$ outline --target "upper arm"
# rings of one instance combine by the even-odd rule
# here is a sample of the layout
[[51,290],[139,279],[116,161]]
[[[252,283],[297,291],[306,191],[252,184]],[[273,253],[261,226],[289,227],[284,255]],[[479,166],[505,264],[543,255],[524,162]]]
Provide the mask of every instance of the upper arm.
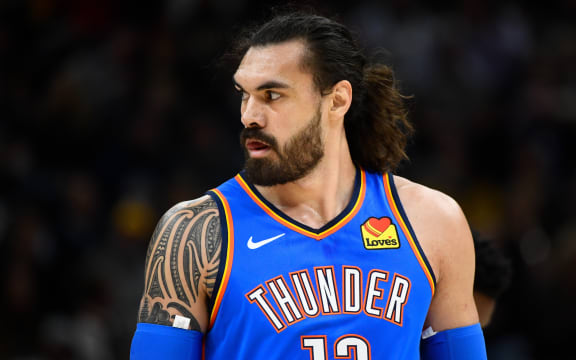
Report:
[[442,194],[439,204],[440,208],[435,217],[438,237],[436,254],[438,273],[436,291],[432,301],[426,321],[426,326],[431,326],[435,331],[439,331],[471,325],[479,321],[473,295],[473,289],[475,266],[474,246],[469,226],[461,209],[454,200]]
[[179,203],[165,213],[159,222],[150,241],[146,258],[145,271],[145,284],[137,321],[172,326],[175,315],[184,316],[191,319],[190,329],[205,332],[209,322],[208,303],[213,291],[220,261],[221,243],[221,230],[217,204],[211,197],[205,196],[193,201]]
[[425,327],[431,326],[435,331],[439,331],[473,324],[478,322],[478,316],[473,296],[473,286],[475,266],[474,246],[469,226],[459,205],[450,197],[442,193],[408,181],[400,178],[396,181],[402,202],[418,239],[433,269],[436,279],[436,288],[426,320]]

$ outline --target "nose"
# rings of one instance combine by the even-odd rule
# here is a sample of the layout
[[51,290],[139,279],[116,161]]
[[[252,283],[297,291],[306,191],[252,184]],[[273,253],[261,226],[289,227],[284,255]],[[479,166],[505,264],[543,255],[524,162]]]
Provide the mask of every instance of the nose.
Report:
[[265,118],[263,109],[261,104],[258,103],[257,99],[251,96],[247,100],[242,103],[241,110],[241,121],[245,128],[263,128],[265,125]]

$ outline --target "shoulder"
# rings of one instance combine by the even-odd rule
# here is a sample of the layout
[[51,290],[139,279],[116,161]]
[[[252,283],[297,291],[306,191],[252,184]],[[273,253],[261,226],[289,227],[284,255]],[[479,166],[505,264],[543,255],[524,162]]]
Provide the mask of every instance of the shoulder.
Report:
[[460,205],[450,196],[442,192],[398,176],[394,176],[394,181],[404,209],[420,243],[429,257],[438,280],[442,275],[443,265],[454,257],[474,257],[473,244],[469,226]]
[[437,216],[440,218],[449,217],[457,217],[461,214],[461,210],[456,200],[444,193],[407,179],[400,176],[394,175],[394,181],[398,193],[402,198],[403,203],[415,204],[420,206],[425,205],[425,208],[433,210],[428,216]]
[[218,261],[217,254],[221,245],[221,227],[219,210],[217,202],[209,195],[205,195],[196,199],[182,202],[176,204],[166,211],[158,223],[151,241],[151,245],[164,243],[168,247],[177,248],[184,247],[195,250],[198,257],[198,261],[199,269],[204,268],[206,264],[205,259],[209,263],[213,261]]
[[157,225],[151,240],[154,242],[162,241],[173,242],[185,239],[199,241],[200,239],[198,232],[192,232],[195,228],[208,226],[215,227],[219,227],[219,212],[217,203],[210,195],[205,195],[193,200],[179,202],[166,211],[160,219]]
[[406,211],[413,215],[409,217],[420,222],[425,222],[428,228],[436,229],[443,232],[447,230],[446,226],[454,226],[463,225],[461,221],[465,221],[464,215],[458,203],[451,197],[447,194],[398,176],[394,176],[394,180],[399,196]]
[[191,200],[183,201],[178,203],[174,205],[168,210],[164,214],[161,219],[162,222],[170,218],[175,214],[180,213],[192,212],[193,214],[197,214],[203,211],[210,210],[217,210],[218,208],[216,201],[209,195],[204,195],[204,196]]
[[208,322],[207,305],[215,287],[219,266],[222,243],[222,238],[218,207],[213,198],[207,195],[194,200],[181,202],[170,208],[160,219],[149,244],[145,268],[145,286],[139,314],[139,321],[170,326],[175,316],[180,315],[191,319],[190,329],[206,331]]

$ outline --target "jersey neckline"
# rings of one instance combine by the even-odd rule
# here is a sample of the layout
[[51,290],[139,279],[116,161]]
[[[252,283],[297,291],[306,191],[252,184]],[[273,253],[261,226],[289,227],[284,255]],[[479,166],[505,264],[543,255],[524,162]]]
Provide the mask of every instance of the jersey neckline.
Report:
[[347,206],[333,219],[319,229],[315,229],[299,222],[287,215],[263,197],[254,185],[246,180],[243,171],[236,175],[235,179],[254,202],[268,214],[272,218],[283,225],[297,232],[309,237],[320,240],[336,232],[351,220],[361,207],[365,196],[366,188],[366,174],[364,170],[357,168],[356,172],[353,192],[350,200]]

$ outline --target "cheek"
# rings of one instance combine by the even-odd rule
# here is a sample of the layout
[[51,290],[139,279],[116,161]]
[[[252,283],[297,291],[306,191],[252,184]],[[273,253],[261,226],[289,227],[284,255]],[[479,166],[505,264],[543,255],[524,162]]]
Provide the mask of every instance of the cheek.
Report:
[[270,107],[267,112],[267,119],[269,120],[266,127],[267,132],[271,134],[276,137],[278,141],[288,138],[293,129],[296,125],[297,113],[294,108],[288,107]]

